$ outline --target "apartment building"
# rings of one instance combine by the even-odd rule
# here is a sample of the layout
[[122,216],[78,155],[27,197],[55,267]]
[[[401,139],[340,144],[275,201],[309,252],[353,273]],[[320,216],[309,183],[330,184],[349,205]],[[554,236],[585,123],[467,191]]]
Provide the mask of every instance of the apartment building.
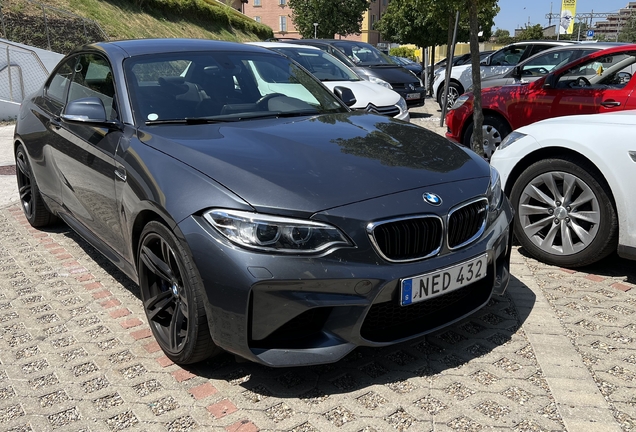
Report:
[[602,35],[611,40],[615,39],[622,28],[629,20],[632,14],[636,14],[636,2],[629,2],[626,7],[620,9],[618,13],[609,15],[605,20],[596,22],[594,28],[596,38]]
[[[301,38],[292,21],[292,12],[287,3],[287,0],[249,0],[249,3],[244,3],[239,0],[234,0],[232,5],[236,9],[240,11],[249,17],[272,28],[275,37],[296,38]],[[365,12],[362,23],[361,34],[344,36],[337,35],[334,37],[344,39],[362,41],[377,45],[383,46],[385,42],[378,31],[373,29],[374,24],[379,20],[386,9],[390,0],[369,0],[369,9]]]

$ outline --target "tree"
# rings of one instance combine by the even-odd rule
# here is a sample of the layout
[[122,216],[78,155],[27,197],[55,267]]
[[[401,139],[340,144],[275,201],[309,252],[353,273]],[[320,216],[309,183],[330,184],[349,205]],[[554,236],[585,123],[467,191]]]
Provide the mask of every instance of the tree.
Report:
[[[369,8],[369,0],[288,0],[288,4],[292,12],[291,17],[296,28],[303,38],[314,38],[314,31],[319,38],[332,38],[337,34],[342,35],[357,34],[361,33],[361,29],[364,12]],[[318,26],[314,26],[316,22]]]
[[513,39],[514,38],[510,36],[510,32],[507,30],[497,28],[493,35],[494,38],[496,39],[497,43],[506,45],[512,43]]
[[636,15],[631,15],[628,19],[622,26],[619,33],[618,37],[618,41],[623,42],[628,42],[632,43],[636,42]]
[[537,24],[533,26],[527,26],[518,34],[518,39],[523,40],[541,40],[546,39],[543,32],[543,28],[541,24]]
[[[380,31],[384,39],[403,44],[410,43],[423,47],[446,44],[449,25],[449,16],[453,22],[457,10],[466,11],[471,0],[395,0],[389,3],[387,9],[374,28]],[[485,5],[478,8],[478,18],[484,40],[491,36],[491,30],[494,23],[494,18],[499,11],[496,0],[477,0]],[[469,41],[469,22],[467,13],[461,13],[457,41],[464,42]]]

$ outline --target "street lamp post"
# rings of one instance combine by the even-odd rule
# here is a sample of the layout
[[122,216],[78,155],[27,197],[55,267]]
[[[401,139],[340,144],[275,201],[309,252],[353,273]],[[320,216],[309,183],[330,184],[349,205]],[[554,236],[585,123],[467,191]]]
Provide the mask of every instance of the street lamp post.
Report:
[[317,37],[317,31],[318,23],[316,22],[313,23],[314,29],[314,39],[318,38]]

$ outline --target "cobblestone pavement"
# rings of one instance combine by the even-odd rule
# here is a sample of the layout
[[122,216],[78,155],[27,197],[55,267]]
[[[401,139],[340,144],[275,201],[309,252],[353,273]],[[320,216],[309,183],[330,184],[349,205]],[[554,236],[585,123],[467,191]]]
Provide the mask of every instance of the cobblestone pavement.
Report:
[[[494,297],[486,307],[464,321],[421,339],[382,349],[358,349],[337,364],[314,367],[274,369],[240,361],[228,354],[185,369],[169,362],[152,337],[141,304],[137,287],[64,224],[42,232],[30,227],[17,204],[0,205],[0,431],[188,431],[341,431],[345,432],[376,431],[636,431],[636,265],[615,256],[576,272],[545,265],[525,256],[520,248],[513,251],[512,282],[505,296]],[[428,107],[415,110],[413,122],[439,132],[439,113]]]

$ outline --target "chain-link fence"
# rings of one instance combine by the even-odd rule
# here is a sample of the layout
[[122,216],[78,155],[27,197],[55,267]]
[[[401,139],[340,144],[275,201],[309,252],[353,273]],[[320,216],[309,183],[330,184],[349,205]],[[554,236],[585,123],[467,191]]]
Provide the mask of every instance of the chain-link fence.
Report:
[[43,84],[49,73],[47,69],[35,52],[9,43],[0,41],[0,100],[20,103],[26,96],[35,91]]
[[3,0],[0,6],[0,37],[12,41],[64,54],[81,45],[99,41],[108,40],[107,35],[96,22],[66,11],[31,0]]

